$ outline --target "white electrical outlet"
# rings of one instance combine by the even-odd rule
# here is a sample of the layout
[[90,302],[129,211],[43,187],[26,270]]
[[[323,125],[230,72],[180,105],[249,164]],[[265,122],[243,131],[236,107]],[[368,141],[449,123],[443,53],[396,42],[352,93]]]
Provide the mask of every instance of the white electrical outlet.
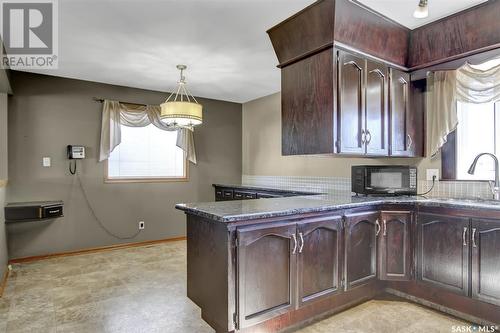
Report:
[[426,172],[426,180],[428,181],[432,181],[433,179],[434,176],[437,182],[439,179],[439,169],[427,169]]
[[141,230],[145,229],[145,222],[143,221],[139,221],[139,225],[137,226],[139,226],[139,230]]
[[51,158],[49,157],[43,157],[42,159],[42,163],[43,167],[51,167]]

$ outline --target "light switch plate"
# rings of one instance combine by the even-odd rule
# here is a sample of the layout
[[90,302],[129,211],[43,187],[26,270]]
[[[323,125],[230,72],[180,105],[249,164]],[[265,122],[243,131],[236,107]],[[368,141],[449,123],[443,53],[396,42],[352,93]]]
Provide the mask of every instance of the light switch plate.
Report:
[[42,162],[43,167],[51,167],[51,158],[49,157],[43,157]]
[[428,181],[432,181],[434,176],[436,177],[436,181],[440,180],[439,179],[439,169],[427,169],[426,172],[426,180]]

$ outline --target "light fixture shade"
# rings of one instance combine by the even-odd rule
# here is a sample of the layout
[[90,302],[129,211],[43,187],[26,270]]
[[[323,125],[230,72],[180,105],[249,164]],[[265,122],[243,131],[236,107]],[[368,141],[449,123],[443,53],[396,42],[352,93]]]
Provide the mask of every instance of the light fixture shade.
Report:
[[428,9],[428,5],[426,3],[423,5],[418,5],[413,14],[414,17],[420,19],[428,17],[429,13]]
[[160,105],[161,109],[161,117],[163,122],[174,125],[185,127],[197,126],[202,124],[202,105],[194,102],[180,101],[168,101]]

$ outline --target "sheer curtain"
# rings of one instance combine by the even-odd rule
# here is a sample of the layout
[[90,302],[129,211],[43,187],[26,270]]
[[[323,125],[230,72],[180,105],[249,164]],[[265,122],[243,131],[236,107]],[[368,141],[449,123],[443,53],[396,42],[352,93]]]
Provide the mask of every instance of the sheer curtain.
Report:
[[428,151],[429,155],[434,156],[446,142],[447,135],[455,130],[458,124],[458,120],[456,106],[457,101],[465,103],[479,104],[496,102],[500,101],[500,58],[488,62],[483,65],[474,66],[467,63],[458,69],[453,71],[440,71],[432,73],[427,77],[428,89],[427,100],[428,120]]
[[120,144],[121,140],[121,125],[132,127],[144,127],[152,124],[160,129],[168,131],[177,131],[177,146],[185,152],[189,161],[196,164],[196,155],[195,151],[193,131],[185,128],[180,129],[166,124],[161,121],[160,112],[160,106],[146,105],[147,106],[132,105],[109,100],[105,100],[103,104],[101,130],[100,147],[99,162],[108,159],[114,148]]

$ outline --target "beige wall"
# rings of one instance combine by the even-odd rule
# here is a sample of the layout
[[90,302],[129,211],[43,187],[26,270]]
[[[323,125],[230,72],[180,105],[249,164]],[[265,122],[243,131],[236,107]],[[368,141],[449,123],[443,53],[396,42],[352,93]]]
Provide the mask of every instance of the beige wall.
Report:
[[[103,182],[105,164],[96,162],[100,132],[101,104],[93,101],[91,97],[100,97],[140,103],[159,104],[167,97],[166,93],[18,72],[13,72],[12,81],[14,93],[9,99],[9,184],[7,195],[9,201],[64,199],[64,217],[52,221],[9,224],[8,229],[9,255],[13,258],[109,245],[122,242],[132,242],[167,238],[185,235],[185,215],[173,207],[176,203],[185,202],[213,201],[213,182],[235,183],[241,180],[241,104],[205,99],[199,99],[204,106],[204,124],[194,131],[198,164],[190,165],[188,182],[120,184],[107,184]],[[65,147],[69,144],[81,144],[87,147],[87,158],[79,164],[82,180],[96,214],[110,230],[122,236],[131,235],[137,230],[139,220],[145,220],[146,228],[139,236],[130,240],[118,240],[107,235],[94,220],[85,202],[75,177],[69,174]],[[43,156],[52,157],[52,167],[44,168],[41,163]]]
[[243,104],[242,129],[243,136],[242,140],[243,174],[248,175],[287,176],[327,176],[350,177],[350,166],[358,164],[398,164],[419,165],[420,180],[425,178],[425,168],[440,168],[440,159],[419,159],[415,158],[409,159],[399,158],[395,159],[383,158],[353,158],[326,156],[281,156],[281,101],[280,93],[277,93]]

